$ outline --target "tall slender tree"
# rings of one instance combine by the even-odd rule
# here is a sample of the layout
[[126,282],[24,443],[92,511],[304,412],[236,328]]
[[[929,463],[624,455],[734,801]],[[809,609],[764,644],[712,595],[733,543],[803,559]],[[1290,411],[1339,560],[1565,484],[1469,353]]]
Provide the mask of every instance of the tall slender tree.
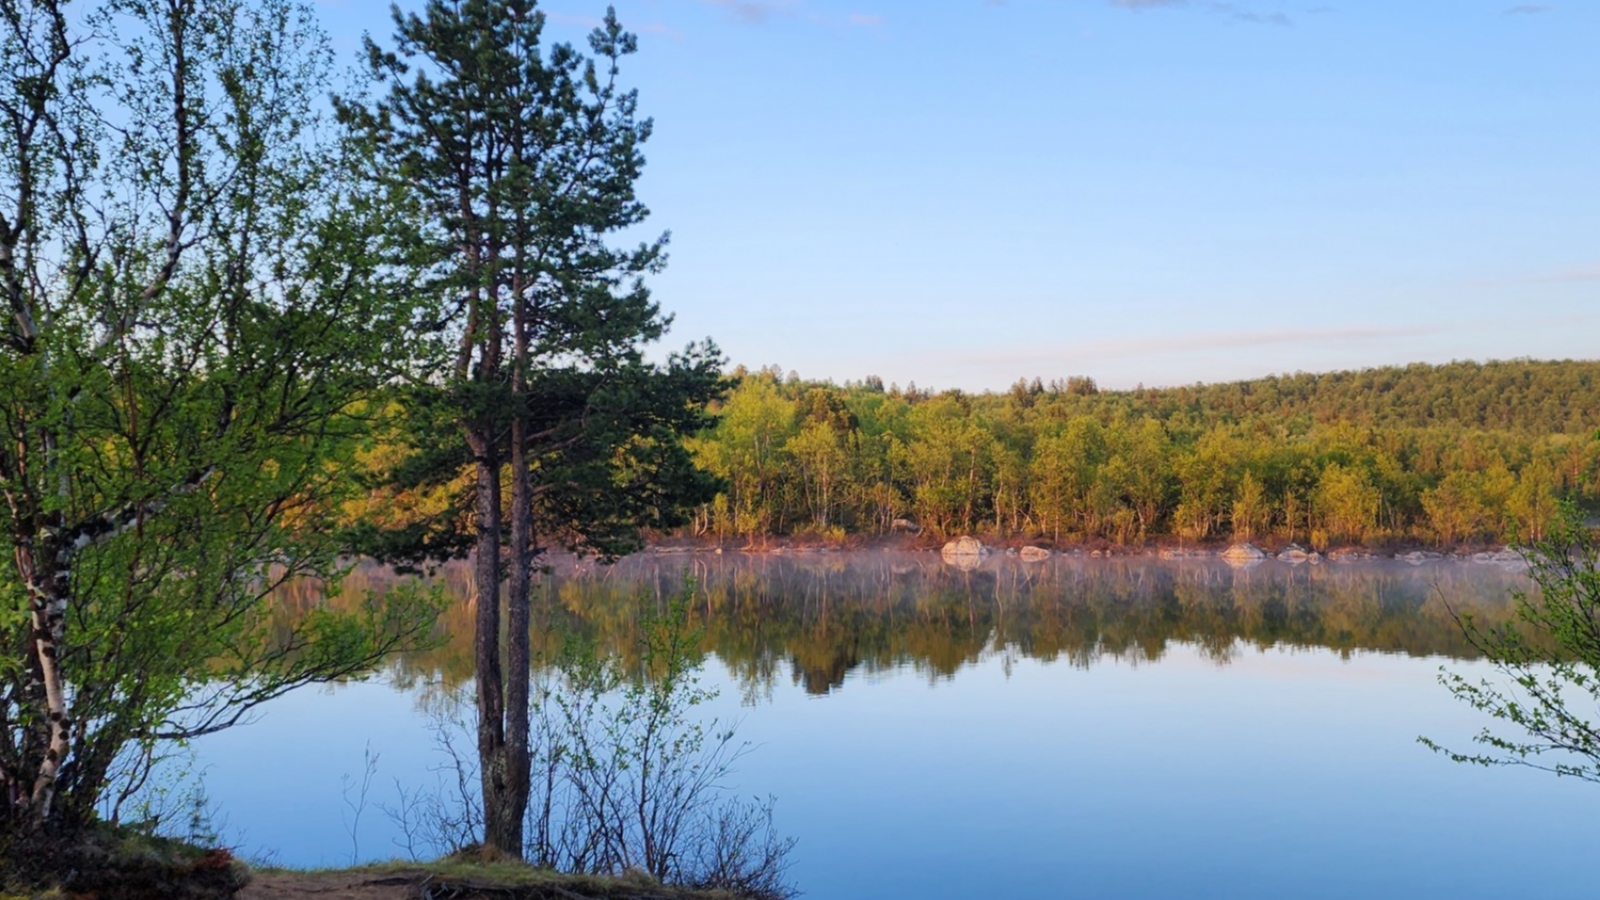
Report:
[[710,499],[713,484],[691,466],[678,438],[705,425],[704,404],[720,390],[720,359],[711,345],[694,346],[660,366],[644,361],[641,346],[662,336],[668,323],[642,280],[663,265],[666,237],[628,248],[612,244],[619,232],[642,223],[648,212],[633,192],[651,124],[636,116],[636,93],[618,87],[619,64],[637,45],[611,12],[589,38],[590,57],[566,44],[541,45],[544,18],[532,0],[433,0],[420,14],[395,14],[392,50],[368,41],[367,63],[384,96],[340,105],[353,130],[371,141],[384,165],[373,175],[415,196],[418,216],[395,224],[422,270],[421,282],[438,304],[443,349],[431,377],[413,387],[418,452],[400,474],[402,484],[445,478],[467,465],[475,472],[474,491],[452,513],[385,540],[387,556],[436,557],[471,551],[475,557],[478,742],[487,845],[514,856],[523,852],[523,818],[529,796],[529,594],[541,538],[610,556],[633,547],[640,525],[676,525],[686,504]]

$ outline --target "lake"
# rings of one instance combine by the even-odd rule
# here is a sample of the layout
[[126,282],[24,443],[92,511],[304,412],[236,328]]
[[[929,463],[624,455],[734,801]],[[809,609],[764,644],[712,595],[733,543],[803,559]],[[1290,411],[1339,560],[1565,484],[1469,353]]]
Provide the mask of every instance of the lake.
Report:
[[[630,652],[639,604],[659,604],[692,574],[707,654],[703,681],[721,692],[705,713],[732,722],[756,749],[741,760],[729,787],[745,795],[776,796],[779,829],[798,838],[791,878],[810,898],[1051,897],[1133,898],[1574,897],[1593,895],[1592,851],[1600,837],[1600,787],[1523,769],[1458,766],[1418,745],[1419,734],[1462,748],[1485,722],[1436,683],[1440,668],[1491,676],[1458,631],[1445,603],[1491,619],[1508,614],[1511,592],[1528,586],[1517,568],[1474,563],[1373,561],[1233,568],[1215,559],[1058,556],[1037,564],[997,555],[970,572],[943,563],[935,553],[642,554],[610,568],[564,562],[539,587],[540,616],[617,654]],[[299,867],[399,856],[397,827],[377,806],[395,803],[396,785],[435,784],[442,774],[429,720],[446,689],[470,679],[470,612],[464,599],[446,618],[453,637],[443,648],[403,659],[367,681],[301,692],[266,706],[254,724],[196,741],[197,765],[227,837],[245,853]],[[390,575],[370,566],[354,573],[348,588],[381,587]],[[467,572],[451,567],[437,576],[465,599]],[[377,756],[365,804],[358,797],[368,753]],[[316,602],[309,588],[284,596],[286,606]]]

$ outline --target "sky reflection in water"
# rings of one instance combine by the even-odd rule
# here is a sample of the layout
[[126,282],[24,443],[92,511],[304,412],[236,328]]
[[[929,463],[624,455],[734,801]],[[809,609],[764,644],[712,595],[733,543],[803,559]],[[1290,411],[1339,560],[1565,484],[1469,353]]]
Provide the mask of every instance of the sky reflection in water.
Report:
[[[1482,722],[1434,682],[1440,665],[1486,672],[1451,635],[1434,591],[1500,616],[1520,576],[1489,566],[1364,564],[1293,569],[1275,562],[1241,573],[1215,563],[1059,559],[1036,568],[997,558],[975,573],[956,572],[922,555],[863,555],[826,558],[696,557],[710,616],[706,681],[723,689],[710,714],[741,720],[740,735],[760,746],[738,766],[737,790],[778,797],[779,826],[800,838],[793,878],[811,898],[1024,896],[1143,897],[1589,897],[1589,853],[1600,834],[1597,787],[1527,771],[1455,766],[1414,743],[1418,733],[1460,745]],[[259,723],[199,742],[207,789],[245,852],[273,852],[282,864],[314,865],[396,856],[396,829],[377,806],[395,802],[395,784],[434,783],[438,762],[419,701],[424,671],[459,679],[458,643],[373,681],[294,695],[268,708]],[[550,588],[570,626],[625,647],[633,597],[672,590],[686,561],[645,559],[599,575],[558,577]],[[379,765],[352,843],[352,802],[369,743]]]

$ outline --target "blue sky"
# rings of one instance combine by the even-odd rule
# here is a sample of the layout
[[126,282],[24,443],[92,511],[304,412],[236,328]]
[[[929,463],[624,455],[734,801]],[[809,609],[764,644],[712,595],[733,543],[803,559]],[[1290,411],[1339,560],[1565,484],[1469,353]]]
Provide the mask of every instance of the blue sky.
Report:
[[[641,194],[653,211],[652,228],[672,231],[672,262],[653,287],[676,321],[669,343],[712,336],[733,362],[843,381],[874,374],[903,385],[997,390],[1020,378],[1092,375],[1104,386],[1163,385],[1421,361],[1600,357],[1600,2],[1283,2],[1272,0],[622,0],[616,10],[642,43],[624,72],[656,126]],[[363,28],[387,38],[386,3],[334,0],[319,7],[340,52],[352,55]],[[550,38],[579,42],[606,5],[588,0],[549,0]]]

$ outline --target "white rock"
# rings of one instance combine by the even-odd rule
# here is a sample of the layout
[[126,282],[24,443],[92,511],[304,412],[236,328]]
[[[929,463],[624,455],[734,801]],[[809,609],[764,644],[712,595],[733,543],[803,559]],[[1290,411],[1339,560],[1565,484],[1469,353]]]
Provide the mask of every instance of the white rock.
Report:
[[990,553],[990,549],[986,547],[978,540],[969,536],[960,536],[944,544],[941,550],[941,555],[945,562],[962,569],[970,570],[976,568],[985,556]]

